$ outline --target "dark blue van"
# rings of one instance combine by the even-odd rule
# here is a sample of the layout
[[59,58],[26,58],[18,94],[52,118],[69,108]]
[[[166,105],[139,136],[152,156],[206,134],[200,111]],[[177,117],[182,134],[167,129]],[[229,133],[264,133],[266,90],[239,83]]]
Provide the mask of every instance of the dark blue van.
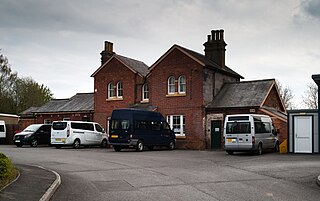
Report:
[[160,113],[148,111],[133,109],[117,109],[112,111],[112,115],[110,120],[109,131],[109,144],[112,145],[115,151],[119,151],[124,148],[133,148],[137,151],[143,151],[147,147],[150,151],[156,146],[165,146],[171,150],[175,149],[176,138],[174,132],[170,128],[168,124]]

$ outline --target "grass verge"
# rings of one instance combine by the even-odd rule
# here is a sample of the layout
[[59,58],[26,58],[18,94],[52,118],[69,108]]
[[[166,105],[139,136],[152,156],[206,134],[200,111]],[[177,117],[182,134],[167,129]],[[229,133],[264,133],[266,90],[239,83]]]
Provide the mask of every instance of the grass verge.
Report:
[[19,173],[17,169],[14,166],[8,157],[2,153],[0,153],[0,190],[12,181],[17,177]]

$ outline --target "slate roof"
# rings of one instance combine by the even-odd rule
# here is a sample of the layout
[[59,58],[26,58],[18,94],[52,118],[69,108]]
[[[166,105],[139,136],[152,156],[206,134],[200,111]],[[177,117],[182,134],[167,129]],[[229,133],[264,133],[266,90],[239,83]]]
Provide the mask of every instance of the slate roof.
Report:
[[92,93],[78,93],[72,97],[68,99],[54,99],[50,101],[33,112],[38,113],[43,113],[62,112],[74,112],[89,111],[93,111],[94,109],[94,94]]
[[138,73],[139,74],[143,77],[144,77],[148,74],[148,70],[149,66],[147,66],[144,62],[129,58],[121,55],[115,54],[111,57],[111,58],[96,70],[91,76],[92,77],[94,77],[100,70],[106,66],[106,64],[114,58],[118,59],[119,60],[124,64],[131,70]]
[[228,67],[226,66],[220,66],[216,63],[204,55],[197,52],[193,51],[181,46],[175,44],[164,54],[149,68],[149,72],[151,72],[156,65],[161,61],[171,52],[175,49],[177,49],[183,52],[191,58],[193,59],[205,67],[212,69],[223,74],[225,74],[238,78],[244,79],[245,78]]
[[206,108],[221,108],[244,107],[260,107],[263,103],[270,91],[272,86],[276,83],[274,79],[269,79],[265,80],[248,81],[229,83],[225,83],[220,91],[217,95],[212,102],[207,105]]
[[40,107],[31,107],[26,110],[20,113],[20,115],[32,115],[34,111],[35,111]]
[[199,53],[188,49],[180,46],[179,45],[175,45],[178,47],[182,49],[192,56],[194,57],[205,64],[205,66],[213,69],[219,72],[225,73],[239,78],[244,79],[244,77],[234,71],[230,68],[226,66],[220,66],[210,59],[206,57],[205,56],[205,55]]

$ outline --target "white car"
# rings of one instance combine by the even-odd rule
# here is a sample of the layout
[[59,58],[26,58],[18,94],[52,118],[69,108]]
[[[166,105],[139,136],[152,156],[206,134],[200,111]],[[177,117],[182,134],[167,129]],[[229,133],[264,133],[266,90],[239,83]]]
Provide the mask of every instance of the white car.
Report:
[[94,122],[72,121],[55,121],[52,123],[51,138],[51,144],[57,148],[61,148],[63,146],[73,146],[74,148],[78,148],[82,145],[86,146],[93,145],[99,145],[104,148],[106,148],[108,143],[106,134],[104,130],[98,123]]

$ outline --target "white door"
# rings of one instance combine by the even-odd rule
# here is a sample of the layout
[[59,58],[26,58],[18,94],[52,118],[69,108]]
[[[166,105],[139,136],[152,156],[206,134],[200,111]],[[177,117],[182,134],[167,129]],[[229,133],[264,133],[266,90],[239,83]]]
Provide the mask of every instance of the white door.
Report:
[[294,128],[295,142],[294,140],[295,153],[312,153],[312,117],[310,116],[295,116],[294,119]]

